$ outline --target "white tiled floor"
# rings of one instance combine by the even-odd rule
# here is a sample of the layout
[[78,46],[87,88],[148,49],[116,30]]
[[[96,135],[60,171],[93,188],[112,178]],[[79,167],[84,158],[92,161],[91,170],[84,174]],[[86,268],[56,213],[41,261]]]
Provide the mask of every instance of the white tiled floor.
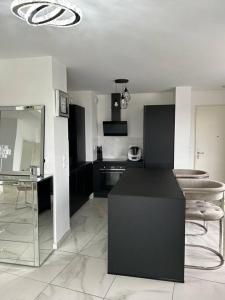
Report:
[[[107,199],[101,199],[95,198],[87,203],[74,215],[71,221],[71,233],[60,248],[50,257],[42,267],[38,268],[25,267],[5,264],[0,264],[0,300],[96,300],[100,299],[115,300],[210,300],[220,300],[225,299],[225,266],[216,271],[199,271],[186,269],[185,274],[185,282],[184,284],[129,277],[115,276],[107,274]],[[187,249],[186,262],[191,263],[211,264],[215,262],[215,258],[209,254],[200,252],[192,249]],[[204,240],[206,244],[216,247],[218,235],[217,234],[217,226],[214,224],[210,226],[208,235]],[[203,238],[197,238],[201,243]],[[190,236],[189,241],[193,240]]]

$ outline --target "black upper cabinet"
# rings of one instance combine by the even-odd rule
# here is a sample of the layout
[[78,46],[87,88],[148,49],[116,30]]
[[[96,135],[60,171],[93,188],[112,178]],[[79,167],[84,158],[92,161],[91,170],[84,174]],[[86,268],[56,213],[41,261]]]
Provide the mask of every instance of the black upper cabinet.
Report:
[[69,105],[69,119],[68,123],[69,127],[68,126],[69,136],[69,151],[70,169],[73,169],[77,167],[77,165],[84,163],[86,161],[85,132],[85,110],[83,107],[76,105]]
[[150,168],[174,168],[174,141],[175,119],[175,105],[154,105],[152,106],[144,106],[144,159],[145,167]]

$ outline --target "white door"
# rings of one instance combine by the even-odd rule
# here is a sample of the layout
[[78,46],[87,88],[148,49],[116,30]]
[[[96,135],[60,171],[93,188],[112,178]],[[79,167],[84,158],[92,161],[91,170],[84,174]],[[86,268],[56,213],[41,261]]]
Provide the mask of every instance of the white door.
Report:
[[195,160],[195,169],[198,169],[208,171],[210,176],[210,179],[225,182],[225,106],[198,106],[196,114],[196,137]]

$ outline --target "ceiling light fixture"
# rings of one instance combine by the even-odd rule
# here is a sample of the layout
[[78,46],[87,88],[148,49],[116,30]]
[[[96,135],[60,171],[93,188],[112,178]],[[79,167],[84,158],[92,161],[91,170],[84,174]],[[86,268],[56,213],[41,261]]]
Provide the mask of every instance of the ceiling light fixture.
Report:
[[21,19],[25,20],[29,25],[37,26],[46,25],[54,26],[59,27],[68,27],[76,25],[81,21],[81,12],[71,1],[65,0],[14,0],[11,5],[11,9],[12,13]]
[[116,85],[119,84],[123,85],[121,95],[120,101],[120,105],[121,109],[127,109],[128,107],[128,103],[131,99],[131,97],[127,87],[127,85],[129,81],[128,79],[116,79],[115,81]]

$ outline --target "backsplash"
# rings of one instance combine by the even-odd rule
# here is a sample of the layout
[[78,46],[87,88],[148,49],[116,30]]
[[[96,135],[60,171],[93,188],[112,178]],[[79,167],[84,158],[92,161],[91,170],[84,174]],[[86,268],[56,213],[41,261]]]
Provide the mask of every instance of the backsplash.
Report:
[[115,137],[99,136],[98,139],[98,145],[103,147],[103,158],[116,159],[127,159],[127,155],[129,147],[129,146],[133,145],[137,145],[143,149],[143,140],[142,138],[134,137]]

